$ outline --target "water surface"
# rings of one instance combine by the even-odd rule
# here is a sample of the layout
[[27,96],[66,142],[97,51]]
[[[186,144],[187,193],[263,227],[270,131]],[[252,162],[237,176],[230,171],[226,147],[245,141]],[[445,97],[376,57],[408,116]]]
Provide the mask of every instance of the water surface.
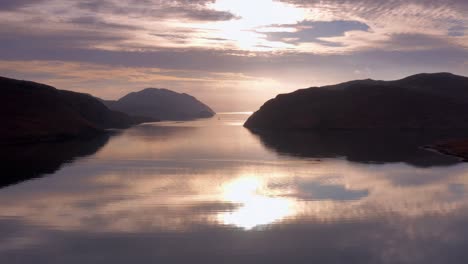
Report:
[[[0,263],[465,263],[468,259],[468,200],[466,194],[468,179],[468,164],[418,147],[433,138],[429,134],[375,135],[291,133],[253,133],[241,127],[248,114],[230,112],[211,119],[188,122],[168,122],[142,125],[91,141],[24,146],[7,150],[11,155],[2,156],[4,173],[17,176],[17,181],[1,182],[6,187],[0,188]],[[19,182],[32,176],[36,179]]]

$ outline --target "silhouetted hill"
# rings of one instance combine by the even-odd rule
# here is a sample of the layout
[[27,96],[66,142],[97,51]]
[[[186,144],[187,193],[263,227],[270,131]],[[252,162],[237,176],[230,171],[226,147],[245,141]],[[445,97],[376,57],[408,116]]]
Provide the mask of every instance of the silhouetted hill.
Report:
[[182,94],[165,89],[148,88],[138,92],[133,92],[123,97],[117,101],[103,101],[109,108],[126,113],[130,115],[145,116],[154,118],[158,118],[162,120],[187,120],[199,118],[205,118],[214,116],[215,112],[206,105],[199,101],[194,97],[184,93]]
[[411,76],[397,81],[388,82],[392,84],[410,89],[445,97],[453,98],[457,100],[464,100],[468,101],[468,77],[459,76],[449,73],[438,73],[428,74],[424,73]]
[[108,128],[126,128],[142,121],[150,121],[133,118],[123,113],[110,110],[102,103],[91,95],[62,90],[46,85],[27,81],[23,81],[0,77],[0,116],[2,124],[0,130],[0,143],[9,143],[38,141],[89,136]]
[[381,81],[367,80],[353,81],[336,85],[304,89],[288,94],[282,94],[267,102],[246,121],[245,126],[249,128],[268,129],[398,129],[449,129],[468,128],[468,78],[447,73],[438,73],[434,74],[419,74],[395,81]]
[[445,154],[455,156],[460,158],[467,163],[468,159],[468,141],[465,137],[465,139],[459,139],[445,140],[441,141],[440,139],[437,143],[427,146],[431,148]]

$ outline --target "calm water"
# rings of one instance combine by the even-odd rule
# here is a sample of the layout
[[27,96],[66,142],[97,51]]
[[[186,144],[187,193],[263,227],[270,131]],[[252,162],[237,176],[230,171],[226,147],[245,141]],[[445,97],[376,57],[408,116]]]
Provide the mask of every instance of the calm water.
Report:
[[[220,114],[211,120],[176,123],[147,124],[90,141],[28,146],[8,150],[9,155],[3,156],[3,171],[17,177],[19,183],[5,182],[0,191],[0,263],[468,263],[468,198],[466,194],[468,179],[468,165],[417,147],[432,137],[427,135],[378,135],[279,133],[254,134],[242,127],[247,114]],[[33,176],[38,178],[27,181],[20,181]]]

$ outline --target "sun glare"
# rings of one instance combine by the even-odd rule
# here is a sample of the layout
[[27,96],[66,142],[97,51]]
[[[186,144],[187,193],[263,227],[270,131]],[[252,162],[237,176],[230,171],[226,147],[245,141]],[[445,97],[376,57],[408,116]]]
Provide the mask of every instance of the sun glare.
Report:
[[288,198],[269,196],[265,185],[260,179],[253,177],[243,177],[227,184],[223,188],[223,199],[229,202],[242,204],[237,210],[230,212],[224,212],[218,215],[218,220],[225,225],[234,225],[249,230],[259,226],[267,225],[275,222],[294,214],[294,202]]
[[237,19],[221,22],[208,26],[217,30],[217,37],[233,40],[239,48],[249,50],[269,50],[279,48],[287,48],[288,44],[272,42],[266,40],[264,34],[260,33],[261,28],[283,24],[293,24],[306,18],[306,11],[288,4],[270,0],[259,0],[255,1],[255,9],[252,5],[252,1],[242,0],[237,1],[229,0],[218,0],[211,6],[215,9],[231,12],[239,18]]
[[232,12],[240,18],[239,20],[247,27],[251,28],[268,25],[293,23],[305,18],[305,12],[304,10],[291,5],[271,0],[256,0],[254,3],[249,0],[218,0],[213,5],[214,8],[218,10],[224,10]]

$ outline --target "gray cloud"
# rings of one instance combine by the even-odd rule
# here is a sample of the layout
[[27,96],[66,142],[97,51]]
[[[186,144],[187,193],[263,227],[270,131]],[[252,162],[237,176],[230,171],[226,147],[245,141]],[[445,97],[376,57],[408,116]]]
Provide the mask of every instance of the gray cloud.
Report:
[[174,15],[177,15],[181,17],[190,19],[194,20],[205,21],[223,21],[236,19],[239,18],[230,12],[213,10],[205,8],[195,8],[188,6],[177,6],[175,7],[170,7],[164,8],[157,10],[155,10],[156,16],[161,16],[166,17]]
[[[446,0],[442,1],[436,0],[320,0],[279,0],[281,1],[305,8],[316,8],[327,13],[340,17],[356,17],[379,24],[383,19],[387,19],[387,23],[393,20],[395,24],[409,22],[407,21],[422,23],[429,27],[440,26],[451,22],[455,26],[466,25],[467,21],[466,13],[468,12],[468,1],[464,0]],[[456,30],[448,36],[459,35],[460,31]],[[407,24],[408,28],[415,25]],[[432,23],[431,25],[426,23]]]
[[335,46],[338,44],[321,40],[319,38],[328,37],[342,36],[349,31],[367,31],[370,29],[368,25],[357,21],[311,21],[305,20],[296,24],[276,25],[273,26],[281,27],[294,28],[298,31],[292,32],[270,32],[266,34],[269,41],[280,41],[288,43],[294,43],[294,44],[311,42],[320,43],[329,46]]
[[[468,50],[460,48],[436,45],[438,40],[432,40],[423,36],[400,35],[394,37],[394,42],[405,42],[409,45],[420,42],[434,41],[434,48],[422,50],[411,50],[377,49],[345,54],[326,55],[298,53],[273,53],[261,56],[244,56],[251,53],[230,50],[188,49],[164,48],[151,51],[113,51],[85,48],[81,47],[103,42],[124,40],[126,36],[111,35],[77,32],[73,34],[41,35],[22,34],[10,32],[0,34],[0,59],[7,60],[51,60],[85,62],[89,63],[135,67],[153,67],[169,69],[177,69],[219,72],[237,72],[267,76],[285,76],[284,65],[288,65],[289,72],[297,71],[297,75],[305,74],[309,71],[327,71],[339,73],[340,80],[352,79],[354,69],[367,67],[373,69],[373,76],[383,78],[390,75],[397,77],[402,76],[395,74],[401,71],[401,66],[405,64],[407,69],[415,69],[414,71],[429,71],[433,70],[463,72],[461,65],[467,64]],[[406,70],[404,75],[410,74]]]
[[460,24],[455,25],[450,28],[449,29],[448,35],[450,36],[457,37],[465,36],[465,32],[468,31],[468,26],[466,26],[460,23]]
[[468,2],[464,0],[446,0],[442,1],[438,0],[281,0],[279,1],[306,7],[313,7],[319,5],[323,5],[342,6],[349,5],[349,7],[355,10],[361,9],[362,10],[372,10],[376,11],[381,10],[386,10],[400,6],[403,6],[411,4],[418,4],[426,6],[428,8],[444,6],[450,6],[454,8],[468,8]]
[[49,50],[53,54],[55,49],[59,54],[60,49],[66,52],[72,52],[77,49],[85,48],[89,48],[95,45],[108,42],[113,43],[127,39],[127,36],[118,33],[110,32],[108,33],[100,31],[91,30],[87,31],[79,30],[73,30],[43,33],[37,33],[32,30],[28,31],[19,31],[15,32],[10,30],[0,30],[1,35],[0,38],[0,48],[5,51],[13,52],[22,50],[22,53],[27,53],[26,49],[33,53]]
[[392,50],[392,49],[399,50],[397,49],[410,50],[422,50],[444,48],[456,48],[456,45],[451,44],[444,36],[437,36],[421,34],[391,34],[389,40],[383,41],[381,42],[382,48]]
[[39,4],[48,0],[1,0],[0,3],[0,11],[4,11],[13,10],[31,5],[35,4]]
[[92,16],[82,16],[84,17],[79,17],[68,20],[67,22],[78,25],[82,27],[91,28],[100,30],[119,29],[124,29],[131,30],[138,29],[138,27],[131,25],[123,24],[109,23],[104,21],[99,18]]
[[149,34],[151,35],[171,41],[173,43],[184,44],[189,42],[189,36],[181,34],[174,34],[156,33]]
[[236,19],[238,17],[231,13],[226,11],[220,11],[211,9],[207,7],[207,4],[214,2],[210,0],[200,0],[190,1],[186,0],[166,1],[161,0],[157,1],[146,0],[140,1],[125,1],[117,3],[112,1],[106,0],[99,1],[93,0],[87,0],[89,1],[80,2],[76,4],[78,8],[92,12],[120,14],[138,17],[169,18],[183,18],[191,20],[206,21],[222,21]]

